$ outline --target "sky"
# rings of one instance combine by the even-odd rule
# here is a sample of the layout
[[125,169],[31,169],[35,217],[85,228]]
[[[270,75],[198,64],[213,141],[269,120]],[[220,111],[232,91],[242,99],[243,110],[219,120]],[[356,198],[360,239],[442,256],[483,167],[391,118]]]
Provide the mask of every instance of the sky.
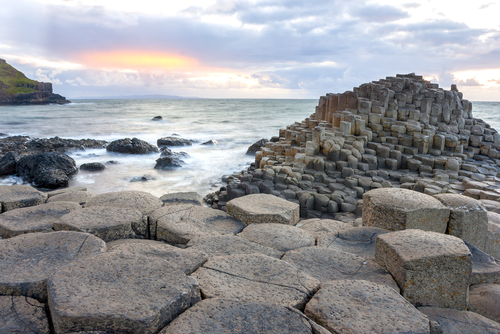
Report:
[[364,83],[399,74],[416,73],[448,90],[454,82],[467,100],[474,101],[500,101],[500,0],[455,1],[449,0],[368,1],[364,0],[234,0],[186,0],[180,1],[134,0],[0,0],[0,57],[33,79],[53,83],[54,91],[69,98],[158,94],[213,98],[287,98],[316,99],[327,93],[341,93]]

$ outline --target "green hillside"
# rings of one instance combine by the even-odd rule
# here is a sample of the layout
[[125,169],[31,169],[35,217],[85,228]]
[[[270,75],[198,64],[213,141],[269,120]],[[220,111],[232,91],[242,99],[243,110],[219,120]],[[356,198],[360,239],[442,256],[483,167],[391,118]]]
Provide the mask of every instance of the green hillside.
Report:
[[[0,63],[0,91],[3,87],[3,92],[8,95],[22,93],[31,93],[36,91],[35,87],[38,83],[37,81],[29,79],[25,75],[14,68],[10,65],[6,63]],[[7,88],[4,87],[7,86]]]

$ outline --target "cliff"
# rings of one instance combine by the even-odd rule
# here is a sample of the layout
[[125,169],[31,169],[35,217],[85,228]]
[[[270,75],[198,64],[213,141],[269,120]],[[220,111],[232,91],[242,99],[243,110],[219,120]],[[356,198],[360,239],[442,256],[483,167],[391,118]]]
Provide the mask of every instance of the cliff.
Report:
[[10,65],[4,60],[0,58],[0,105],[21,105],[44,104],[48,104],[52,103],[63,104],[71,102],[64,97],[58,94],[54,94],[52,88],[52,84],[35,81],[28,78],[22,73]]

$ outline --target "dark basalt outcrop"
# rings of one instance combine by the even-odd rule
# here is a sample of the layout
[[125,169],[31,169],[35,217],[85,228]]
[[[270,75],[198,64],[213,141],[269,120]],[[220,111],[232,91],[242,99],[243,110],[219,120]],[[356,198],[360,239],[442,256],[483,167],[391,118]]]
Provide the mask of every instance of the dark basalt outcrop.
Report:
[[47,188],[56,188],[68,186],[69,176],[78,171],[74,160],[70,157],[63,153],[53,152],[47,152],[23,156],[18,160],[16,167],[16,171],[18,175],[30,181],[34,182],[37,186]]
[[160,152],[157,147],[137,138],[124,138],[126,139],[121,139],[113,141],[107,146],[106,150],[112,152],[124,153],[131,154],[147,154],[156,152]]

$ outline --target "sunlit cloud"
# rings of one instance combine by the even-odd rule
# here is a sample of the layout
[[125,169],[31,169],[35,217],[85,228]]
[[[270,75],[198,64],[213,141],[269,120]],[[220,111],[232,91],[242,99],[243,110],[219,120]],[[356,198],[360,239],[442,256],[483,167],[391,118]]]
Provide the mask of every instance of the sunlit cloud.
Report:
[[472,70],[464,71],[453,73],[454,77],[461,83],[468,86],[486,86],[484,87],[500,86],[500,69],[488,69],[486,70]]

